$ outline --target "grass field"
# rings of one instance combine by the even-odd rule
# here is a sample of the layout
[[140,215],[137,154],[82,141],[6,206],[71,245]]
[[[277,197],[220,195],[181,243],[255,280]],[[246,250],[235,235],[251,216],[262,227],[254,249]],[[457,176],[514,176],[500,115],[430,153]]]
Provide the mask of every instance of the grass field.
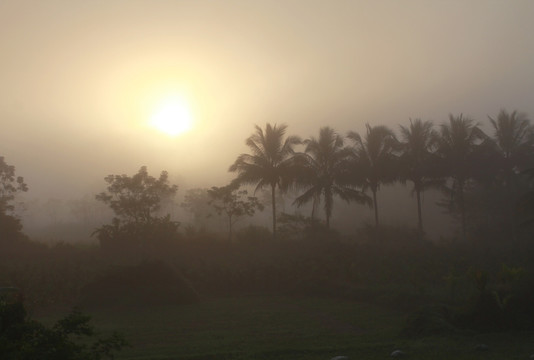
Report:
[[[534,333],[474,334],[416,339],[402,338],[399,333],[407,314],[367,304],[335,299],[283,297],[240,297],[209,300],[199,304],[120,311],[103,311],[92,313],[94,325],[103,332],[115,330],[123,333],[132,346],[122,351],[118,359],[167,359],[323,359],[327,360],[335,356],[344,355],[352,359],[388,359],[393,350],[401,348],[409,359],[528,359],[534,352]],[[489,351],[476,351],[475,346],[483,342],[489,346]],[[53,316],[41,318],[46,322],[53,321]]]

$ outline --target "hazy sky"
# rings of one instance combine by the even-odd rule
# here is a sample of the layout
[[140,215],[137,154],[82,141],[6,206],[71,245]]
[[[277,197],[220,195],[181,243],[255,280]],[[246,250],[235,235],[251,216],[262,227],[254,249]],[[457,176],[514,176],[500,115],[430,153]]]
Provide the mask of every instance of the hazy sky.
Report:
[[[247,151],[244,141],[253,131],[254,124],[287,123],[290,133],[305,137],[317,134],[321,126],[330,125],[343,134],[348,130],[361,131],[365,123],[390,125],[395,128],[417,117],[442,123],[450,113],[465,113],[484,123],[488,115],[496,115],[500,108],[515,109],[534,115],[534,1],[430,1],[310,1],[111,1],[42,1],[0,0],[0,154],[24,176],[32,191],[27,196],[71,198],[105,188],[104,175],[136,172],[144,164],[153,175],[167,169],[182,191],[186,188],[224,185],[233,176],[226,171],[238,154]],[[178,92],[188,101],[196,124],[190,132],[172,138],[147,126],[159,100]]]

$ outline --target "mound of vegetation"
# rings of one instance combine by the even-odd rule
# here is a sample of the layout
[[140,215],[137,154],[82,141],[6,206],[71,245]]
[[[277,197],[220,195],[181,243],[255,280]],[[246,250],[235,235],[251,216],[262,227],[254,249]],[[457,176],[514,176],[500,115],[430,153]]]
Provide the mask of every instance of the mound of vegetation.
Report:
[[48,327],[28,317],[20,294],[16,288],[0,288],[0,353],[3,359],[84,359],[114,359],[116,353],[129,344],[119,333],[114,333],[107,337],[100,337],[90,323],[90,317],[77,310],[73,311],[52,326]]
[[146,262],[138,265],[130,266],[112,267],[83,288],[80,302],[83,307],[109,307],[140,306],[169,305],[193,303],[199,300],[198,294],[185,278],[165,262]]

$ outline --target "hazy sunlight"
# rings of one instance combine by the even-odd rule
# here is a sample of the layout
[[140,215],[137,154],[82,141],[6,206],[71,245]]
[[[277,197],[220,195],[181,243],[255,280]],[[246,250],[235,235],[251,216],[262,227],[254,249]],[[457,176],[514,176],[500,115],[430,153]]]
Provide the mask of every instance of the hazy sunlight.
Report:
[[187,103],[182,98],[176,97],[168,98],[163,101],[156,107],[150,120],[150,125],[156,129],[170,136],[176,136],[191,129],[193,124],[193,120]]

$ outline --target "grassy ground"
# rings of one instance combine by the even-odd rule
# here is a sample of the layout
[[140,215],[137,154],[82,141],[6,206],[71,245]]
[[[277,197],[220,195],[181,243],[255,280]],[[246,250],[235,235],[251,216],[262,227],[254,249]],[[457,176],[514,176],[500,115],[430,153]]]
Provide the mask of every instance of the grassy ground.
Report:
[[[338,355],[344,355],[352,359],[387,359],[393,350],[401,348],[409,359],[528,359],[534,352],[534,333],[468,335],[414,339],[403,338],[398,335],[407,314],[366,304],[334,299],[270,297],[241,297],[211,300],[192,305],[119,311],[102,311],[92,314],[94,326],[105,332],[116,330],[122,332],[133,346],[120,353],[119,359],[149,359],[153,360],[186,359],[322,359],[327,360]],[[489,346],[489,351],[475,351],[475,346],[483,342]],[[52,321],[52,317],[46,317],[43,321]]]

